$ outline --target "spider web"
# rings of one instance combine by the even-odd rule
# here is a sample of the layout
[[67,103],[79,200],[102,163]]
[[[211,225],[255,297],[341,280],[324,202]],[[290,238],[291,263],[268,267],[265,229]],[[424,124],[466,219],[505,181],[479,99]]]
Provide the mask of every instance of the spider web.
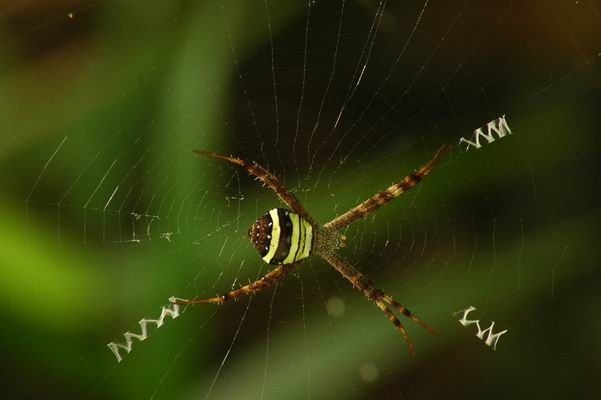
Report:
[[[0,142],[3,291],[4,398],[375,398],[470,398],[577,394],[586,399],[594,391],[595,343],[588,338],[600,328],[595,313],[594,223],[598,212],[596,109],[599,100],[601,4],[592,1],[474,2],[346,0],[277,3],[269,0],[215,0],[204,2],[55,2],[44,6],[16,0],[2,7],[2,107],[5,132]],[[196,147],[258,161],[282,178],[318,222],[328,221],[423,165],[442,143],[455,145],[449,156],[422,183],[387,206],[345,230],[349,245],[340,254],[442,335],[435,338],[408,320],[402,321],[416,345],[417,358],[411,359],[399,334],[380,312],[321,259],[311,259],[275,288],[221,307],[186,307],[145,342],[137,342],[119,365],[105,344],[137,330],[140,318],[156,319],[169,297],[209,297],[257,278],[268,271],[244,236],[249,223],[280,203],[273,193],[233,166],[191,154]],[[457,145],[461,137],[472,140],[475,130],[504,115],[513,133],[474,150]],[[495,320],[495,333],[507,329],[494,351],[454,314],[473,305],[483,328]]]

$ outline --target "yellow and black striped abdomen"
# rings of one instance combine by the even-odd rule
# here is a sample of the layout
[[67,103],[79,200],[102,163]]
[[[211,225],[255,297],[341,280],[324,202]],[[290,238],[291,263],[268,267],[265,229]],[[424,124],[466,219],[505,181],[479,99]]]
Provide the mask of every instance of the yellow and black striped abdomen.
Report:
[[314,241],[314,231],[312,225],[293,211],[280,208],[275,208],[257,220],[251,227],[248,232],[249,237],[254,246],[256,247],[264,261],[271,264],[289,264],[308,257],[311,253]]

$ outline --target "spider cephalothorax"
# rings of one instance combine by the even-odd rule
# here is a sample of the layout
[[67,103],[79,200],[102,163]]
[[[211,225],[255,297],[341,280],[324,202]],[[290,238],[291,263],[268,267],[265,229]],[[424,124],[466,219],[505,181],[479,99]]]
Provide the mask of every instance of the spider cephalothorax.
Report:
[[195,150],[196,153],[231,162],[242,167],[272,189],[284,203],[294,211],[276,207],[255,221],[248,231],[248,237],[259,252],[264,261],[278,266],[256,281],[216,297],[198,300],[176,300],[178,304],[220,303],[262,290],[275,284],[296,268],[303,260],[311,255],[318,255],[325,260],[348,280],[370,300],[378,306],[402,334],[413,355],[413,345],[402,324],[389,307],[393,307],[398,311],[432,333],[431,328],[420,320],[405,307],[386,294],[364,275],[350,264],[338,257],[336,250],[345,245],[346,237],[340,234],[339,230],[375,211],[421,181],[443,157],[449,148],[443,145],[429,162],[397,183],[369,198],[352,209],[321,226],[317,224],[293,194],[270,172],[255,162],[248,162],[244,160],[215,153]]

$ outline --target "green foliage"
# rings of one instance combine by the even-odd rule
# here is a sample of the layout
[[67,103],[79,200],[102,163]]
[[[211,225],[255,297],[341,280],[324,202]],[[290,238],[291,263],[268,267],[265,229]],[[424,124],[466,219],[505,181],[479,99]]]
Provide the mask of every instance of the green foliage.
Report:
[[[395,209],[389,208],[348,231],[349,243],[371,235],[384,242],[387,229],[430,233],[433,244],[421,255],[405,246],[397,253],[386,247],[387,258],[374,258],[368,245],[348,248],[345,257],[372,271],[371,276],[443,335],[435,339],[409,322],[405,323],[416,345],[417,359],[411,359],[399,337],[371,303],[329,273],[320,261],[308,262],[296,276],[277,289],[274,307],[269,307],[270,291],[252,299],[242,333],[231,342],[249,299],[221,309],[193,307],[140,344],[118,367],[104,344],[136,329],[139,318],[156,318],[170,296],[223,291],[235,278],[252,279],[263,271],[253,248],[242,245],[247,224],[259,213],[276,204],[272,193],[255,188],[244,174],[235,175],[225,166],[191,155],[194,147],[251,154],[286,173],[287,182],[301,181],[290,162],[259,156],[272,134],[262,144],[253,130],[236,120],[244,100],[237,80],[240,66],[262,56],[268,41],[263,2],[224,1],[226,25],[219,2],[109,2],[72,10],[63,5],[39,5],[42,19],[25,32],[18,25],[40,17],[29,7],[9,13],[15,20],[0,29],[3,46],[0,106],[5,134],[0,145],[0,261],[1,337],[8,369],[2,383],[7,398],[196,398],[205,396],[225,355],[229,357],[209,398],[218,399],[259,398],[265,376],[264,398],[371,398],[379,392],[385,397],[436,398],[454,390],[465,397],[522,397],[524,384],[530,396],[588,395],[596,383],[579,381],[576,390],[564,375],[578,380],[575,370],[592,368],[589,353],[593,348],[588,335],[600,327],[593,317],[599,302],[593,295],[598,284],[594,222],[598,218],[595,133],[598,126],[596,94],[590,81],[550,77],[566,92],[584,93],[576,97],[546,93],[533,104],[524,101],[522,80],[505,76],[506,92],[517,94],[501,103],[528,107],[507,117],[514,134],[474,152],[453,151],[452,162],[439,167]],[[408,161],[407,139],[401,132],[362,163],[351,158],[343,167],[326,169],[318,189],[296,193],[318,219],[323,221],[406,174],[431,153],[415,145]],[[90,196],[96,189],[120,195],[137,181],[157,196],[156,203],[167,207],[193,193],[208,213],[196,229],[204,235],[183,232],[171,243],[158,237],[138,244],[114,240],[119,234],[118,224],[136,224],[136,219],[103,212],[107,199]],[[472,304],[484,311],[484,318],[509,331],[493,354],[452,313]],[[304,22],[305,3],[269,1],[273,38],[285,37],[293,25]],[[323,299],[333,294],[344,297],[347,311],[340,320],[326,314]],[[358,366],[367,361],[378,363],[381,381],[371,386],[358,379]],[[489,80],[489,70],[473,67],[474,76],[458,78],[460,86]],[[259,122],[270,120],[274,105],[263,98],[255,103]],[[439,238],[453,237],[454,243],[439,244],[429,221],[451,221]],[[284,157],[292,152],[293,130],[281,130]],[[374,58],[371,67],[383,75],[394,57]],[[282,98],[300,95],[285,89],[293,80],[282,67]],[[277,314],[271,323],[267,370],[265,333],[267,313]],[[46,171],[43,165],[64,136],[68,140]],[[239,188],[254,198],[237,203],[223,197],[238,195]],[[155,225],[172,227],[177,211]],[[335,22],[323,28],[324,36],[335,37]],[[445,141],[456,140],[468,131],[444,134]],[[166,165],[170,165],[168,180],[155,179]],[[381,41],[394,49],[399,39],[389,36]],[[488,200],[494,202],[493,212],[481,217]],[[482,121],[482,113],[475,111],[464,118]],[[404,61],[416,71],[424,61]],[[394,94],[385,94],[391,104],[399,93],[392,83]],[[342,59],[340,69],[356,63]],[[468,221],[482,222],[474,232]],[[299,175],[308,172],[304,157]],[[499,231],[491,238],[491,221]],[[549,391],[539,388],[550,378]],[[434,135],[415,136],[433,142]],[[286,58],[285,40],[279,57]],[[318,290],[313,283],[329,282]]]

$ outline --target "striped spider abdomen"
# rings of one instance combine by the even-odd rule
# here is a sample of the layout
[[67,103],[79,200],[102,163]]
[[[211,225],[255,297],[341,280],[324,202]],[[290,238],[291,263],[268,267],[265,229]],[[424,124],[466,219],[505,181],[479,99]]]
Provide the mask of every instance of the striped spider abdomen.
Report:
[[290,264],[310,256],[315,239],[314,228],[308,221],[295,212],[286,209],[278,208],[274,208],[264,215],[255,221],[248,231],[248,236],[251,241],[265,262],[276,265],[283,264]]

